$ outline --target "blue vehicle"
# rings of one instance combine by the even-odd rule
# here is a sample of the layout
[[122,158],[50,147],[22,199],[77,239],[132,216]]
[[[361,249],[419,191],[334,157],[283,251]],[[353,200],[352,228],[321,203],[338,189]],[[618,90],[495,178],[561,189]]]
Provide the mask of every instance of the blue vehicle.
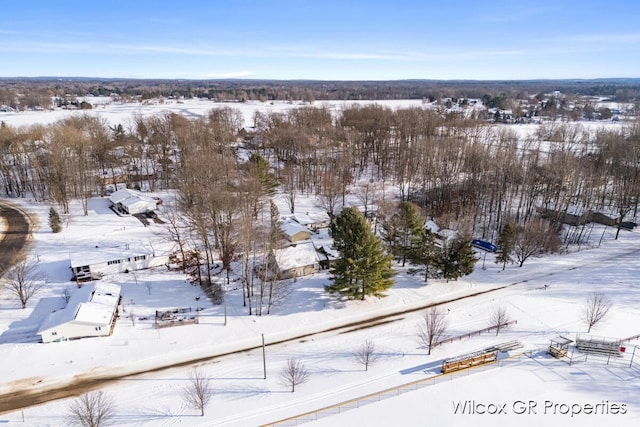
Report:
[[493,244],[489,242],[478,239],[473,239],[471,242],[472,245],[477,248],[490,252],[495,252],[497,251],[497,247]]

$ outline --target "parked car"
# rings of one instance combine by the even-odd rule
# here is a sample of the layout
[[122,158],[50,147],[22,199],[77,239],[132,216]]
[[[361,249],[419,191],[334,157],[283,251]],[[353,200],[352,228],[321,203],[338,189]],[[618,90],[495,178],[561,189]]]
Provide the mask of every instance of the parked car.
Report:
[[470,242],[473,246],[486,251],[491,252],[495,252],[497,251],[497,247],[493,244],[489,242],[478,239],[474,239]]
[[637,223],[630,221],[624,221],[619,224],[619,228],[621,228],[627,230],[633,230],[637,225]]

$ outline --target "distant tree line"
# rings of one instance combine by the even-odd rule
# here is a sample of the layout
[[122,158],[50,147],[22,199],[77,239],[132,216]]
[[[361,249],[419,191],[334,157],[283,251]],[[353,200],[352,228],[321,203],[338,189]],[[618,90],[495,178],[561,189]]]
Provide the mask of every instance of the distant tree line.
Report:
[[125,99],[149,99],[163,97],[205,98],[220,101],[290,101],[423,99],[431,101],[447,98],[468,98],[485,99],[485,105],[506,109],[513,100],[528,99],[538,94],[556,91],[575,97],[597,97],[619,102],[637,102],[640,98],[640,86],[637,79],[577,80],[484,81],[399,80],[395,81],[334,81],[296,80],[292,81],[239,79],[219,80],[104,79],[85,78],[0,78],[0,105],[25,108],[41,107],[48,108],[51,97],[80,96],[105,96],[116,95]]

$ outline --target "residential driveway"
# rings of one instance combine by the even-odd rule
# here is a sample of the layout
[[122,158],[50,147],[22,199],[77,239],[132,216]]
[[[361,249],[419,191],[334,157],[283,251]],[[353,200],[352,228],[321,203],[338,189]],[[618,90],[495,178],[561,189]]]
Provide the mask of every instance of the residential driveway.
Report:
[[10,268],[14,261],[23,251],[29,239],[30,229],[31,225],[28,216],[20,208],[5,200],[0,200],[0,217],[2,217],[4,224],[0,228],[0,277]]

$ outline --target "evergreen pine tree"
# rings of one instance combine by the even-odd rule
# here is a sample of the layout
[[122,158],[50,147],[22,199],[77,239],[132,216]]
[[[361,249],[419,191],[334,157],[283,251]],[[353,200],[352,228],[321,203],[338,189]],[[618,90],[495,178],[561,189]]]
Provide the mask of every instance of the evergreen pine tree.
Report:
[[252,154],[249,159],[249,163],[255,174],[262,185],[266,193],[271,195],[275,193],[275,191],[278,186],[278,182],[270,171],[270,165],[268,161],[258,154]]
[[330,231],[334,241],[334,248],[339,251],[340,255],[334,266],[330,271],[333,277],[334,283],[326,287],[327,291],[331,293],[337,292],[351,299],[359,298],[363,300],[370,295],[378,297],[383,296],[383,292],[392,286],[395,273],[391,268],[392,257],[384,252],[382,241],[372,231],[363,215],[356,208],[352,207],[343,210],[332,223]]
[[441,248],[436,245],[435,236],[429,229],[422,228],[419,235],[416,237],[416,241],[410,256],[411,261],[425,266],[425,282],[427,282],[430,275],[436,275],[435,271],[430,270],[430,267],[435,265],[437,259],[438,259],[442,256],[441,252]]
[[281,241],[286,237],[281,227],[280,222],[280,217],[279,210],[273,200],[270,200],[270,213],[269,236],[269,241],[273,248],[277,248],[281,247]]
[[61,232],[62,228],[61,224],[61,220],[58,213],[57,212],[52,206],[49,211],[49,225],[53,233],[57,233]]
[[456,280],[463,276],[471,274],[477,261],[470,240],[466,239],[456,238],[446,243],[441,252],[441,256],[437,259],[435,264],[439,270],[441,277],[447,280]]
[[517,231],[515,225],[508,221],[503,227],[498,237],[496,244],[498,251],[495,261],[497,264],[502,263],[502,270],[505,270],[507,263],[513,263],[513,259],[511,255]]
[[424,219],[421,214],[419,207],[410,202],[402,202],[399,207],[398,211],[383,226],[383,237],[389,246],[392,253],[402,262],[402,266],[405,266],[407,258],[411,258],[411,255],[419,241],[421,232],[424,226]]

